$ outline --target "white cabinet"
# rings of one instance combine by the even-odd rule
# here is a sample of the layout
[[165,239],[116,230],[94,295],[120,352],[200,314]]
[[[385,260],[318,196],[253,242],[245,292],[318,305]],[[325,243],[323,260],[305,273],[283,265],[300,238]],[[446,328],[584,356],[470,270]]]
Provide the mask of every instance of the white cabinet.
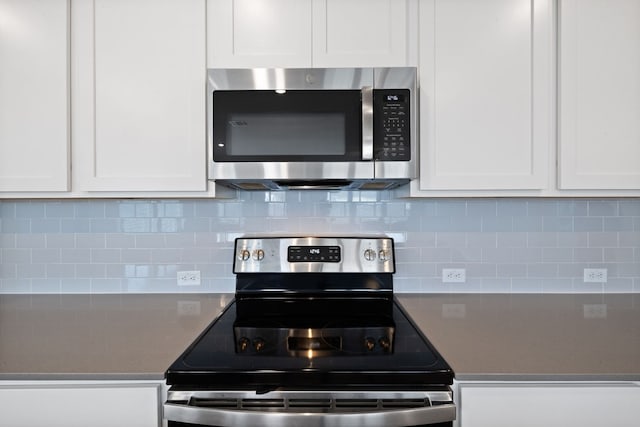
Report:
[[73,185],[74,191],[206,191],[205,86],[205,21],[205,0],[75,0],[71,7],[72,95]]
[[420,5],[420,150],[420,190],[525,190],[546,188],[548,179],[549,152],[553,142],[553,53],[553,2],[549,0],[502,0],[482,1],[460,0],[421,0]]
[[39,382],[0,382],[0,427],[45,427],[54,426],[77,427],[118,427],[122,426],[137,427],[160,427],[162,418],[160,404],[163,391],[161,383],[139,382],[62,382],[37,381]]
[[69,160],[69,84],[68,64],[69,56],[69,2],[65,0],[40,1],[36,0],[0,0],[0,191],[64,191],[68,189]]
[[313,0],[313,67],[371,67],[406,66],[408,62],[408,48],[409,28],[408,21],[408,0]]
[[406,66],[411,57],[410,31],[416,32],[411,20],[415,0],[207,0],[207,67],[212,68],[295,67],[345,67]]
[[559,5],[559,185],[561,189],[640,189],[640,0],[562,0]]
[[459,412],[458,423],[460,427],[510,427],[514,426],[529,427],[634,427],[640,424],[640,385],[632,383],[615,383],[611,384],[601,383],[490,383],[468,384],[463,382],[459,384]]
[[207,0],[207,64],[209,68],[223,68],[284,67],[297,68],[309,67],[311,63],[311,0]]

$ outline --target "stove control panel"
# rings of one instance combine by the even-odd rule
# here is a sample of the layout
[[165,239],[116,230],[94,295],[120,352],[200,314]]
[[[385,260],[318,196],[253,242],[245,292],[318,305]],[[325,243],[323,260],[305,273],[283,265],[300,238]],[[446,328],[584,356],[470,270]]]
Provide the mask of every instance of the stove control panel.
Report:
[[288,262],[341,262],[341,246],[305,246],[297,245],[288,247],[288,256],[287,258]]
[[386,237],[247,237],[235,239],[234,273],[322,273],[326,272],[349,273],[395,273],[395,267],[393,239]]

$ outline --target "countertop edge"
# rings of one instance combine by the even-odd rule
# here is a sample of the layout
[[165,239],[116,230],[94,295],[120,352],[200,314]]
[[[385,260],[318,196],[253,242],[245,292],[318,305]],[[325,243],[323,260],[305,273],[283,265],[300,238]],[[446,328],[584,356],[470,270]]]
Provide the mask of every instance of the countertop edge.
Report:
[[455,376],[455,381],[460,382],[468,381],[487,382],[617,382],[640,382],[640,374],[636,373],[628,374],[565,374],[561,373],[557,374],[525,374],[519,373],[515,374],[495,373],[467,373]]
[[[454,376],[455,382],[471,381],[476,382],[613,382],[617,383],[624,382],[640,382],[640,374],[635,373],[629,374],[534,374],[479,373],[467,373]],[[98,374],[90,373],[13,373],[0,374],[0,381],[52,381],[80,381],[84,382],[113,381],[131,382],[147,381],[164,383],[165,379],[164,373],[118,373],[108,374],[102,373]]]
[[58,381],[77,381],[88,382],[109,381],[130,382],[148,381],[162,383],[165,381],[164,372],[160,373],[98,373],[8,373],[0,374],[0,381],[49,381],[53,382]]

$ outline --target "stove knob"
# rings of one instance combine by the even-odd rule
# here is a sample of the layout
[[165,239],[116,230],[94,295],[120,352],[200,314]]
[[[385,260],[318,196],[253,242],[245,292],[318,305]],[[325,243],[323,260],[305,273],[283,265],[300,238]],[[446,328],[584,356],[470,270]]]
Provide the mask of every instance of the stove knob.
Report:
[[242,250],[239,255],[238,258],[242,260],[243,261],[247,261],[250,257],[250,252],[247,250]]
[[375,260],[376,256],[375,250],[370,249],[366,249],[364,252],[364,256],[365,260],[370,261],[371,261]]
[[380,346],[385,352],[389,352],[391,348],[390,341],[388,337],[381,337],[378,342]]
[[244,337],[241,337],[238,342],[238,347],[240,352],[242,352],[246,351],[248,347],[250,342],[248,338]]
[[256,338],[253,342],[253,345],[256,352],[259,352],[263,350],[265,345],[265,341],[264,340],[260,338]]
[[262,249],[258,249],[253,251],[253,259],[257,261],[260,261],[264,259],[265,254],[263,250]]
[[370,337],[366,337],[368,338],[365,338],[365,346],[368,351],[373,351],[375,347],[376,343],[374,339]]
[[382,261],[386,261],[390,260],[390,255],[388,250],[385,250],[383,249],[379,251],[378,255],[380,260]]

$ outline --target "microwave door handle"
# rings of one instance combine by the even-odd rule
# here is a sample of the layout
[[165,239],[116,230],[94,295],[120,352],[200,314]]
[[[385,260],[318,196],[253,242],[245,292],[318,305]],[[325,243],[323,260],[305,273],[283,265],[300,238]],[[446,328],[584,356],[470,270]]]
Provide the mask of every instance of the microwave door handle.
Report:
[[373,160],[373,87],[363,87],[361,90],[362,116],[362,160]]

